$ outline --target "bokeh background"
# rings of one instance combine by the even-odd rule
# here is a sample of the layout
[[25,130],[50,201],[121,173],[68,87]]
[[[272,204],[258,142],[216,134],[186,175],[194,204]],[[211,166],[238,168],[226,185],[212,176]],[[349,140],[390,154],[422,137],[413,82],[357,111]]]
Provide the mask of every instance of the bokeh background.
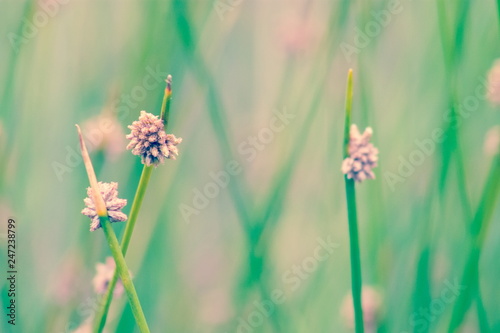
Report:
[[[480,204],[495,198],[481,196],[493,159],[482,150],[486,131],[500,122],[499,110],[485,99],[487,74],[500,52],[498,13],[496,1],[274,0],[159,1],[0,0],[0,216],[2,220],[1,283],[1,309],[6,307],[6,225],[8,216],[17,220],[18,312],[16,327],[7,324],[2,312],[0,332],[72,332],[93,314],[97,298],[91,286],[96,264],[111,255],[102,231],[89,232],[89,219],[80,214],[88,182],[79,154],[75,123],[82,124],[99,180],[119,182],[119,196],[129,201],[124,213],[129,211],[142,168],[139,158],[124,150],[127,127],[144,110],[159,115],[166,75],[173,74],[173,98],[168,132],[183,137],[179,157],[155,168],[126,258],[152,332],[352,332],[341,310],[344,297],[350,293],[349,240],[343,177],[341,173],[345,85],[348,68],[354,71],[353,121],[361,127],[372,126],[381,157],[376,179],[356,186],[364,284],[377,290],[380,299],[372,300],[375,332],[446,332],[458,297],[443,299],[442,293],[461,281],[470,249],[470,226]],[[479,332],[485,321],[492,332],[500,332],[499,282],[500,210],[496,209],[488,220],[479,263],[481,293],[477,294],[471,284],[474,301],[464,317],[462,332]],[[107,332],[138,332],[125,296],[113,300]],[[226,185],[213,187],[213,174],[227,171],[228,162],[240,167]],[[313,259],[322,240],[336,245],[324,260]],[[264,311],[259,304],[267,304],[275,291],[282,291],[285,300]],[[277,114],[292,114],[280,130],[271,130]],[[102,117],[116,121],[112,131],[101,128]],[[443,132],[444,142],[432,141],[434,131]],[[113,225],[119,237],[126,223]],[[206,186],[216,192],[207,197]]]

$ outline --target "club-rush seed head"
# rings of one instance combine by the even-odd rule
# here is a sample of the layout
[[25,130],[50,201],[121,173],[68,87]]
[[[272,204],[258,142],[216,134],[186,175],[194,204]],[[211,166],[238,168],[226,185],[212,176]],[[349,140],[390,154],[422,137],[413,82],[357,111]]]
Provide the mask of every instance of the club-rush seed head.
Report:
[[495,105],[500,105],[500,59],[497,59],[490,70],[488,76],[488,88],[487,97],[490,102]]
[[350,130],[350,139],[348,151],[349,156],[345,158],[342,164],[341,171],[346,174],[348,179],[353,179],[357,182],[361,182],[366,179],[375,179],[375,175],[372,169],[377,166],[378,156],[378,149],[374,147],[372,143],[369,142],[373,132],[371,128],[367,127],[362,135],[355,124],[352,124]]
[[164,162],[165,158],[175,160],[178,155],[178,150],[177,145],[182,142],[182,138],[177,138],[172,134],[165,134],[163,121],[159,117],[142,110],[138,121],[134,121],[132,125],[128,126],[131,131],[132,132],[125,137],[130,140],[131,140],[126,149],[131,149],[133,154],[136,155],[141,156],[142,163],[148,166],[152,165],[156,166]]
[[[96,274],[93,279],[94,290],[97,294],[101,295],[105,293],[108,287],[109,283],[113,277],[116,267],[116,263],[112,257],[107,257],[105,263],[96,263]],[[114,292],[114,296],[118,297],[122,295],[124,290],[124,287],[121,281],[122,280],[118,280],[115,287]]]
[[[122,222],[127,220],[127,215],[120,211],[127,203],[127,199],[120,199],[117,197],[118,193],[117,189],[118,185],[116,182],[107,183],[103,182],[99,182],[98,185],[100,192],[105,204],[110,222]],[[84,199],[84,202],[87,207],[83,209],[81,213],[91,219],[90,231],[94,231],[101,227],[99,216],[96,211],[92,193],[92,187],[87,187],[87,198]]]

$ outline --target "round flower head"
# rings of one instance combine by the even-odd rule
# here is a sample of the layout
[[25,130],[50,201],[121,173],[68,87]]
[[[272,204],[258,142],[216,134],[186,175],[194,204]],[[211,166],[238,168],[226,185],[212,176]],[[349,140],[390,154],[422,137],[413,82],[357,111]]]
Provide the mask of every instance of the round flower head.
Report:
[[[97,294],[103,294],[106,292],[108,285],[110,281],[113,277],[116,267],[115,260],[111,257],[107,257],[105,263],[96,263],[96,274],[93,279],[93,283],[94,289]],[[121,280],[118,280],[115,287],[114,292],[114,296],[118,297],[122,295],[124,290],[123,284],[122,284]]]
[[496,60],[491,69],[488,76],[488,88],[487,97],[490,101],[491,103],[496,105],[500,105],[500,59]]
[[[118,184],[115,182],[107,183],[103,182],[99,182],[98,185],[108,213],[109,221],[112,222],[122,222],[127,220],[127,216],[120,211],[127,203],[127,199],[119,199],[117,190]],[[92,221],[90,227],[90,231],[94,231],[101,227],[99,217],[96,211],[92,193],[92,187],[87,187],[87,198],[84,199],[84,202],[87,207],[83,209],[81,213],[89,217]]]
[[[363,313],[363,320],[366,332],[376,332],[378,318],[379,316],[382,303],[382,298],[378,291],[372,287],[363,285],[361,299],[361,305]],[[354,314],[352,294],[350,293],[344,297],[341,307],[341,315],[343,318],[347,327],[352,328],[354,324]]]
[[352,124],[350,129],[349,156],[344,159],[341,170],[345,175],[346,173],[348,179],[353,179],[358,182],[361,182],[366,179],[375,179],[375,175],[372,170],[373,168],[377,166],[378,156],[378,149],[376,148],[369,142],[373,133],[370,127],[366,128],[363,134],[360,133],[356,125]]
[[128,126],[128,127],[132,132],[125,137],[130,140],[131,140],[126,149],[132,149],[132,153],[135,155],[141,156],[142,163],[148,166],[153,165],[157,166],[159,164],[164,162],[165,158],[170,159],[175,159],[178,153],[177,145],[182,142],[182,138],[177,138],[172,134],[165,134],[163,121],[159,117],[141,110],[141,114],[138,121],[134,121],[132,125]]

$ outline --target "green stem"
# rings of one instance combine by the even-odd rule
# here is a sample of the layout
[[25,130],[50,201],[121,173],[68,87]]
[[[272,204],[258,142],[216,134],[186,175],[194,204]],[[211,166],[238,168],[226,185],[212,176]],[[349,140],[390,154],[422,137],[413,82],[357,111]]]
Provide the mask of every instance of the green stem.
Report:
[[349,156],[350,129],[351,122],[352,102],[353,92],[353,88],[352,69],[350,69],[348,73],[347,85],[346,92],[345,118],[344,137],[344,146],[343,153],[345,158]]
[[172,83],[172,79],[171,75],[169,75],[166,80],[167,84],[162,102],[161,110],[160,115],[160,119],[164,120],[164,124],[165,132],[167,127],[168,123],[172,93],[172,89],[171,85]]
[[[128,220],[121,243],[122,255],[125,256],[128,248],[135,225],[152,172],[154,166],[144,166],[132,205]],[[101,333],[105,325],[110,305],[113,297],[113,292],[118,278],[118,274],[117,271],[109,282],[107,290],[103,297],[98,311],[95,316],[94,323],[93,332],[97,333]],[[164,95],[159,118],[164,120],[164,126],[165,132],[167,127],[170,108],[170,104],[172,92],[171,87],[171,75],[167,79],[167,86]]]
[[110,224],[107,216],[104,217],[100,216],[100,222],[103,229],[112,254],[116,264],[116,271],[120,277],[128,297],[132,311],[141,333],[148,333],[150,332],[139,300],[126,263],[121,249],[113,229]]
[[497,2],[497,12],[499,20],[500,22],[500,0],[495,1]]
[[125,256],[127,251],[130,241],[137,219],[140,210],[145,194],[148,183],[149,183],[153,168],[153,166],[148,166],[144,165],[143,169],[136,192],[132,205],[129,217],[129,220],[126,226],[123,237],[121,243],[122,250]]
[[479,278],[478,265],[483,244],[495,208],[495,204],[500,192],[500,152],[495,158],[484,187],[480,203],[473,220],[470,231],[471,241],[472,245],[467,262],[463,270],[461,284],[467,288],[466,291],[460,294],[456,302],[453,311],[448,332],[455,332],[462,322],[470,306],[474,296],[480,297],[479,293],[478,284]]
[[361,303],[361,299],[362,279],[358,231],[355,192],[355,184],[353,179],[348,179],[345,175],[346,187],[346,191],[349,227],[351,263],[351,273],[352,293],[355,317],[355,325],[356,333],[363,333],[364,331],[363,315]]
[[[124,257],[126,255],[131,238],[144,197],[151,175],[154,166],[148,166],[144,165],[140,180],[135,195],[129,217],[121,243],[121,248]],[[107,316],[113,295],[114,288],[118,279],[118,272],[115,271],[115,273],[110,281],[106,292],[103,297],[98,311],[96,314],[94,321],[94,332],[102,332],[106,322]]]
[[[355,318],[355,327],[356,333],[364,333],[363,313],[361,303],[362,279],[359,243],[356,202],[355,193],[355,183],[353,179],[348,179],[346,174],[345,179],[345,185],[348,215],[350,246],[351,274],[351,282],[352,294]],[[344,158],[349,155],[350,128],[352,107],[353,87],[352,70],[349,70],[347,82],[345,114],[344,152]]]

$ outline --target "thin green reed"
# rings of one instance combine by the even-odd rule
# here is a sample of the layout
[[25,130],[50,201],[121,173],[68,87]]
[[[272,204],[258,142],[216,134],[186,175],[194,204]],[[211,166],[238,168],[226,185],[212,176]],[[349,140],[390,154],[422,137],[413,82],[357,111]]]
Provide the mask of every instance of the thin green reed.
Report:
[[[441,170],[440,185],[441,192],[443,191],[447,177],[447,172],[451,163],[452,156],[454,153],[457,170],[457,178],[460,198],[464,212],[464,221],[470,221],[473,217],[470,202],[468,198],[463,153],[460,142],[459,122],[457,110],[459,103],[458,96],[457,81],[458,71],[464,47],[466,24],[470,6],[470,0],[459,2],[458,13],[454,34],[448,32],[447,23],[448,25],[446,1],[438,1],[437,6],[439,23],[443,53],[447,78],[447,83],[449,96],[450,120],[446,130],[446,134],[449,139],[443,144],[443,165]],[[478,316],[479,325],[483,331],[488,331],[489,327],[487,316],[479,290],[479,286],[472,278],[471,282],[475,284],[470,290],[475,290],[475,294]],[[450,324],[450,327],[455,325],[453,322],[459,320],[455,317]],[[471,268],[474,271],[478,271],[467,264],[465,269]],[[474,234],[469,234],[470,239],[474,238]]]
[[[176,19],[175,26],[191,66],[200,83],[207,87],[207,101],[210,120],[218,141],[223,158],[227,161],[231,160],[233,156],[231,145],[231,136],[228,130],[228,123],[222,102],[213,77],[206,65],[203,58],[196,48],[197,38],[196,32],[192,28],[185,2],[177,0],[172,2],[173,11]],[[234,178],[228,185],[229,190],[231,191],[237,213],[242,222],[245,229],[249,230],[251,224],[250,211],[247,207],[252,205],[246,186],[242,183],[238,176]]]
[[[133,202],[129,217],[121,243],[122,253],[126,255],[128,247],[137,219],[140,208],[141,207],[145,192],[150,179],[153,167],[144,165],[140,180],[137,189]],[[119,276],[118,272],[115,272],[112,279],[109,282],[107,290],[101,299],[100,306],[94,318],[94,332],[102,332],[106,323],[107,315],[113,296],[113,291],[116,285]]]
[[[350,248],[351,274],[351,285],[354,310],[355,326],[356,333],[364,333],[363,313],[361,303],[362,279],[358,227],[356,202],[355,187],[355,179],[349,179],[345,174],[345,184],[349,226]],[[344,149],[343,150],[344,159],[349,156],[350,129],[351,123],[352,104],[353,96],[353,83],[352,70],[349,69],[347,81],[345,109]]]
[[[367,234],[371,236],[367,238],[366,246],[369,257],[364,266],[365,276],[377,283],[384,283],[384,279],[383,272],[379,272],[379,267],[382,257],[380,254],[381,246],[383,239],[387,234],[384,222],[386,213],[384,209],[383,198],[379,193],[382,193],[382,182],[375,182],[368,189],[370,200],[370,214]],[[359,90],[360,112],[362,121],[377,128],[376,119],[373,115],[371,103],[373,99],[369,93],[373,90],[370,84],[371,75],[375,67],[374,62],[376,55],[377,42],[380,37],[384,36],[384,32],[370,40],[370,43],[357,54],[357,79]],[[362,27],[366,27],[373,18],[371,15],[375,6],[374,1],[370,0],[363,0],[361,3],[360,13],[358,15]],[[390,0],[382,4],[387,8],[390,4]],[[378,131],[372,135],[378,137]],[[380,167],[383,162],[378,162]],[[382,29],[389,29],[389,27],[385,27]]]
[[[178,1],[174,3],[174,10],[177,14],[177,28],[182,41],[185,47],[196,74],[199,78],[208,88],[208,102],[210,118],[219,142],[224,159],[231,159],[232,153],[229,142],[229,134],[224,125],[227,121],[226,117],[223,111],[220,95],[214,83],[213,78],[205,64],[203,58],[196,50],[195,44],[197,39],[195,33],[191,28],[189,19],[186,11],[185,4]],[[245,229],[249,244],[250,250],[249,262],[252,267],[244,278],[245,284],[255,280],[260,277],[260,272],[262,269],[264,252],[255,253],[253,250],[259,243],[261,249],[262,241],[261,236],[264,229],[262,224],[266,222],[268,214],[271,204],[266,205],[261,214],[251,217],[246,207],[252,205],[247,192],[241,192],[246,190],[246,186],[239,183],[239,178],[229,183],[229,190],[232,194],[231,197],[235,203],[236,210],[242,222]],[[330,68],[335,44],[332,38],[326,37],[328,47],[327,68]],[[340,16],[347,13],[349,7],[347,2],[340,3],[342,10],[338,11],[332,10],[332,19],[336,13]],[[311,76],[325,75],[329,72],[324,70],[318,71],[319,67],[316,67]],[[284,183],[278,181],[275,188],[270,191],[270,197]],[[291,169],[285,174],[289,176],[281,179],[289,180],[292,174]],[[276,328],[277,326],[276,320],[276,314],[271,319]],[[317,80],[308,80],[306,84],[308,85],[307,90],[311,90],[308,82],[317,82]],[[345,17],[340,17],[343,26],[345,23]],[[319,98],[315,98],[312,103],[318,104]],[[330,20],[332,25],[340,20]],[[343,31],[343,29],[330,29],[333,31]],[[284,200],[284,196],[280,196],[280,201]],[[291,167],[295,163],[291,163],[287,166]],[[315,118],[310,114],[310,119]],[[258,264],[258,267],[251,265]],[[297,149],[294,154],[298,154]],[[316,110],[317,106],[312,109]]]
[[[466,288],[458,297],[453,310],[448,332],[456,332],[462,323],[472,302],[476,296],[480,299],[479,290],[479,276],[478,267],[480,256],[484,242],[485,236],[489,227],[491,220],[500,191],[500,152],[498,152],[494,159],[488,176],[485,183],[480,201],[469,230],[471,238],[470,251],[462,275],[460,284]],[[488,332],[489,328],[484,322],[480,332]]]
[[[431,281],[433,260],[433,256],[431,220],[434,194],[434,183],[438,183],[438,191],[441,196],[439,199],[443,200],[445,187],[453,156],[454,154],[457,171],[457,181],[459,189],[459,194],[464,214],[464,221],[468,221],[471,214],[470,202],[468,198],[464,164],[459,132],[457,125],[458,114],[456,108],[458,102],[456,89],[456,73],[461,57],[467,13],[468,2],[461,3],[457,23],[453,34],[449,33],[446,5],[443,1],[437,1],[439,31],[445,69],[445,77],[448,107],[451,111],[451,121],[444,126],[448,140],[443,143],[442,154],[442,162],[440,170],[436,172],[436,181],[431,181],[427,193],[423,210],[427,212],[418,221],[422,221],[420,251],[418,258],[413,296],[413,311],[426,307],[432,300],[431,289],[432,285]],[[429,325],[422,329],[428,331]]]
[[[151,166],[144,165],[133,201],[128,222],[127,223],[121,243],[122,253],[126,255],[139,213],[154,166],[150,165]],[[106,292],[102,298],[99,308],[94,319],[94,332],[102,332],[105,326],[108,312],[113,296],[113,291],[116,285],[118,278],[118,272],[115,272],[108,285]],[[172,93],[171,88],[171,75],[167,79],[167,86],[164,95],[161,108],[160,117],[163,121],[165,126],[165,132],[167,127],[170,109],[171,97]]]
[[[260,208],[257,218],[261,226],[257,233],[257,242],[261,250],[262,264],[263,270],[269,271],[273,268],[266,259],[269,248],[272,243],[272,235],[282,214],[287,191],[289,187],[297,165],[295,162],[297,155],[301,155],[306,147],[306,141],[302,137],[308,137],[312,127],[313,122],[319,111],[323,93],[323,88],[329,76],[331,65],[332,51],[336,43],[337,34],[333,39],[332,36],[325,36],[326,51],[324,55],[325,67],[317,66],[310,74],[310,79],[306,80],[308,86],[304,90],[314,91],[310,106],[298,104],[297,109],[299,110],[306,109],[310,111],[299,131],[300,135],[296,137],[293,146],[294,148],[283,162],[276,173],[275,181],[272,183],[264,201],[264,206]],[[288,73],[282,83],[282,87],[287,87],[289,83]],[[317,86],[314,88],[309,85],[309,82],[317,82]],[[281,313],[278,308],[273,316],[279,316]],[[279,324],[286,325],[287,321],[283,320]],[[341,29],[332,29],[339,34]],[[325,68],[326,70],[318,71],[317,68]],[[260,281],[261,286],[267,281]],[[297,103],[304,102],[301,98]],[[334,16],[332,12],[332,22]]]
[[116,272],[122,280],[123,285],[126,291],[133,314],[141,333],[150,333],[149,329],[131,277],[130,273],[114,231],[110,224],[107,207],[102,197],[92,163],[91,161],[79,126],[77,125],[81,152],[83,160],[92,190],[91,198],[95,208],[94,208],[99,220],[116,265]]
[[150,332],[140,303],[133,283],[120,246],[113,229],[111,226],[107,216],[100,216],[100,222],[103,229],[113,257],[116,264],[116,271],[122,282],[128,297],[131,308],[141,333],[148,333]]
[[457,179],[459,187],[459,193],[465,216],[465,221],[469,220],[472,213],[468,196],[467,186],[462,148],[460,142],[460,133],[458,123],[458,118],[457,107],[459,103],[458,99],[457,84],[457,72],[461,59],[464,40],[465,27],[468,10],[470,4],[469,0],[464,1],[460,3],[460,8],[456,26],[453,34],[449,33],[447,25],[448,20],[446,15],[447,11],[446,2],[442,0],[437,2],[440,35],[445,68],[447,93],[450,112],[450,121],[445,125],[446,130],[445,137],[448,138],[443,144],[443,163],[441,171],[440,184],[440,189],[443,193],[452,157],[454,153],[457,170]]
[[[499,21],[500,24],[500,0],[498,0],[496,1],[497,7],[497,13]],[[500,25],[499,26],[500,28]]]

